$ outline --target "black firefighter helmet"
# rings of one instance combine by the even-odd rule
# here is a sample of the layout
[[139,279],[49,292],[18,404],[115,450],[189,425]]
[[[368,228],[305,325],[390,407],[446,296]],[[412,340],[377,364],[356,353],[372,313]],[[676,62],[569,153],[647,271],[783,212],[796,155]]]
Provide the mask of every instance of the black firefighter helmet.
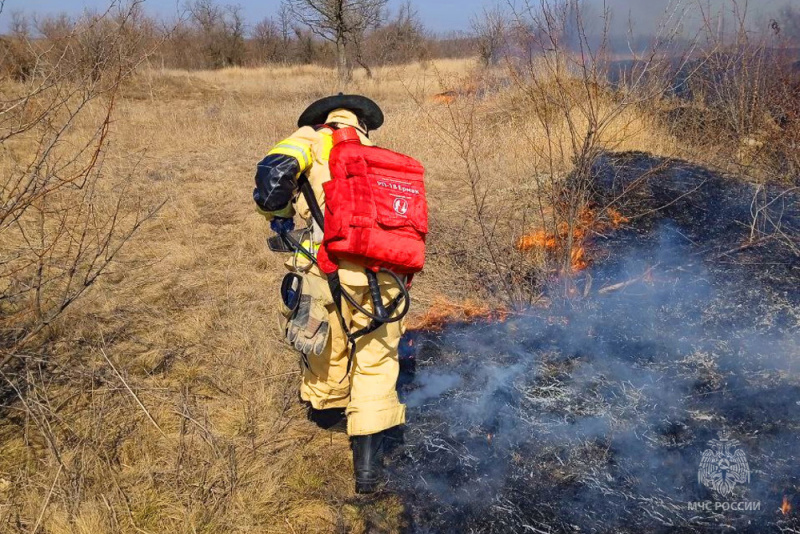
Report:
[[314,102],[303,112],[298,121],[298,127],[313,126],[324,124],[330,112],[339,109],[345,109],[353,112],[369,131],[377,130],[384,122],[384,116],[380,107],[373,100],[361,95],[346,95],[339,93],[338,95],[330,96]]

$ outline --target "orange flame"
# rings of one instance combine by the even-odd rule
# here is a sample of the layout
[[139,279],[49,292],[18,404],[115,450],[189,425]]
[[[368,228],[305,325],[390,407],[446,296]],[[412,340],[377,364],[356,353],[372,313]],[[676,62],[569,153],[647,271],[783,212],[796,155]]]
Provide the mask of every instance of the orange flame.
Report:
[[410,319],[407,325],[409,331],[423,330],[430,331],[442,331],[447,324],[459,322],[471,323],[484,320],[489,321],[505,322],[510,314],[506,308],[492,308],[485,304],[468,299],[460,303],[451,301],[442,295],[435,297],[432,304],[425,313],[415,318]]
[[459,96],[459,92],[452,90],[447,91],[433,95],[431,99],[434,103],[441,104],[445,104],[449,105],[455,102]]
[[549,234],[543,230],[539,230],[530,234],[520,237],[517,244],[517,249],[521,251],[529,251],[538,248],[549,250],[554,250],[557,246],[557,240],[556,236]]
[[780,509],[783,515],[787,515],[792,511],[792,507],[790,503],[788,496],[784,496],[782,505]]
[[585,269],[588,267],[588,263],[586,259],[585,248],[581,246],[582,247],[573,248],[571,255],[571,261],[572,267],[574,271],[580,271]]
[[598,232],[610,229],[616,229],[631,220],[616,210],[610,207],[606,211],[608,222],[599,220],[596,211],[587,207],[579,215],[571,230],[567,221],[559,224],[555,233],[548,232],[540,229],[520,237],[515,245],[518,250],[524,252],[535,250],[542,250],[548,252],[553,252],[565,247],[569,237],[572,236],[571,265],[573,272],[579,272],[587,268],[589,264],[584,243],[587,236],[591,231]]
[[607,211],[610,221],[610,225],[614,230],[622,225],[630,222],[630,218],[623,215],[617,210],[613,208],[608,208]]

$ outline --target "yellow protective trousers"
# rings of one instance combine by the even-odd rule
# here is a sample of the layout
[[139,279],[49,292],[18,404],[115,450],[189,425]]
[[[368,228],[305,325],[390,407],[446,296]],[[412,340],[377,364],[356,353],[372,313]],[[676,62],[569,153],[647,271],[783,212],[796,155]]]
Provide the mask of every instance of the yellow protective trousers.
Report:
[[[310,355],[305,359],[300,397],[317,409],[346,408],[347,422],[347,431],[350,436],[370,435],[405,423],[405,406],[399,402],[396,387],[399,371],[399,359],[398,350],[403,328],[400,322],[383,325],[377,330],[358,339],[351,369],[347,372],[350,346],[342,328],[341,322],[330,296],[327,280],[314,269],[305,275],[306,288],[314,295],[327,295],[327,305],[331,334],[325,350],[320,356]],[[363,308],[373,314],[372,302],[365,278],[362,273],[365,284],[353,284],[353,278],[341,277],[342,289],[350,294]],[[351,334],[368,326],[370,320],[343,299],[342,304],[342,314]],[[384,274],[378,274],[384,304],[388,304],[399,292],[391,278]]]

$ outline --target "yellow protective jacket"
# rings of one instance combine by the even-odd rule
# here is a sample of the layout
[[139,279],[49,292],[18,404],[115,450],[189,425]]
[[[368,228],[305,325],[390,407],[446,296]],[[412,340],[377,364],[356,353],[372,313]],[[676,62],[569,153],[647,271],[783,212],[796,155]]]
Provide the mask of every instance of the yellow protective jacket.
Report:
[[[254,196],[258,211],[269,220],[276,216],[289,218],[297,214],[311,226],[313,222],[310,210],[305,198],[297,193],[297,180],[302,173],[307,175],[319,205],[324,214],[325,204],[323,185],[331,179],[328,163],[333,143],[333,130],[329,128],[302,127],[289,137],[276,145],[258,165],[255,179],[256,185]],[[325,124],[356,127],[363,145],[374,146],[361,130],[356,116],[348,110],[341,109],[330,112]],[[367,286],[367,281],[363,268],[344,260],[340,265],[339,275],[342,282],[354,286]],[[288,265],[308,268],[309,260],[299,255]],[[314,240],[319,243],[323,237],[318,230]],[[310,271],[322,277],[322,273],[314,266]]]

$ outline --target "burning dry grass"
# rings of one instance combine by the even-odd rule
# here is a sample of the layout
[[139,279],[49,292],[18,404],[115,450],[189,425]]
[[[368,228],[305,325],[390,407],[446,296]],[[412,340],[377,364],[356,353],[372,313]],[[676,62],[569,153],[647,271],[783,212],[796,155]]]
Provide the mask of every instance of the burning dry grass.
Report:
[[505,307],[492,307],[487,303],[472,299],[467,299],[461,302],[455,302],[444,296],[438,294],[424,312],[411,318],[407,323],[407,330],[416,331],[441,332],[446,326],[458,323],[464,323],[468,324],[482,321],[503,322],[507,319],[509,312]]
[[782,504],[780,508],[781,513],[785,516],[790,514],[792,510],[792,508],[789,497],[788,496],[784,496]]
[[541,252],[551,255],[562,253],[570,245],[570,265],[573,273],[579,272],[587,268],[590,262],[586,252],[586,241],[592,234],[598,234],[619,228],[631,220],[613,208],[608,208],[604,211],[605,217],[601,218],[595,209],[586,208],[578,215],[576,223],[571,226],[566,222],[558,223],[556,232],[550,232],[541,229],[522,236],[517,240],[516,247],[521,252]]

